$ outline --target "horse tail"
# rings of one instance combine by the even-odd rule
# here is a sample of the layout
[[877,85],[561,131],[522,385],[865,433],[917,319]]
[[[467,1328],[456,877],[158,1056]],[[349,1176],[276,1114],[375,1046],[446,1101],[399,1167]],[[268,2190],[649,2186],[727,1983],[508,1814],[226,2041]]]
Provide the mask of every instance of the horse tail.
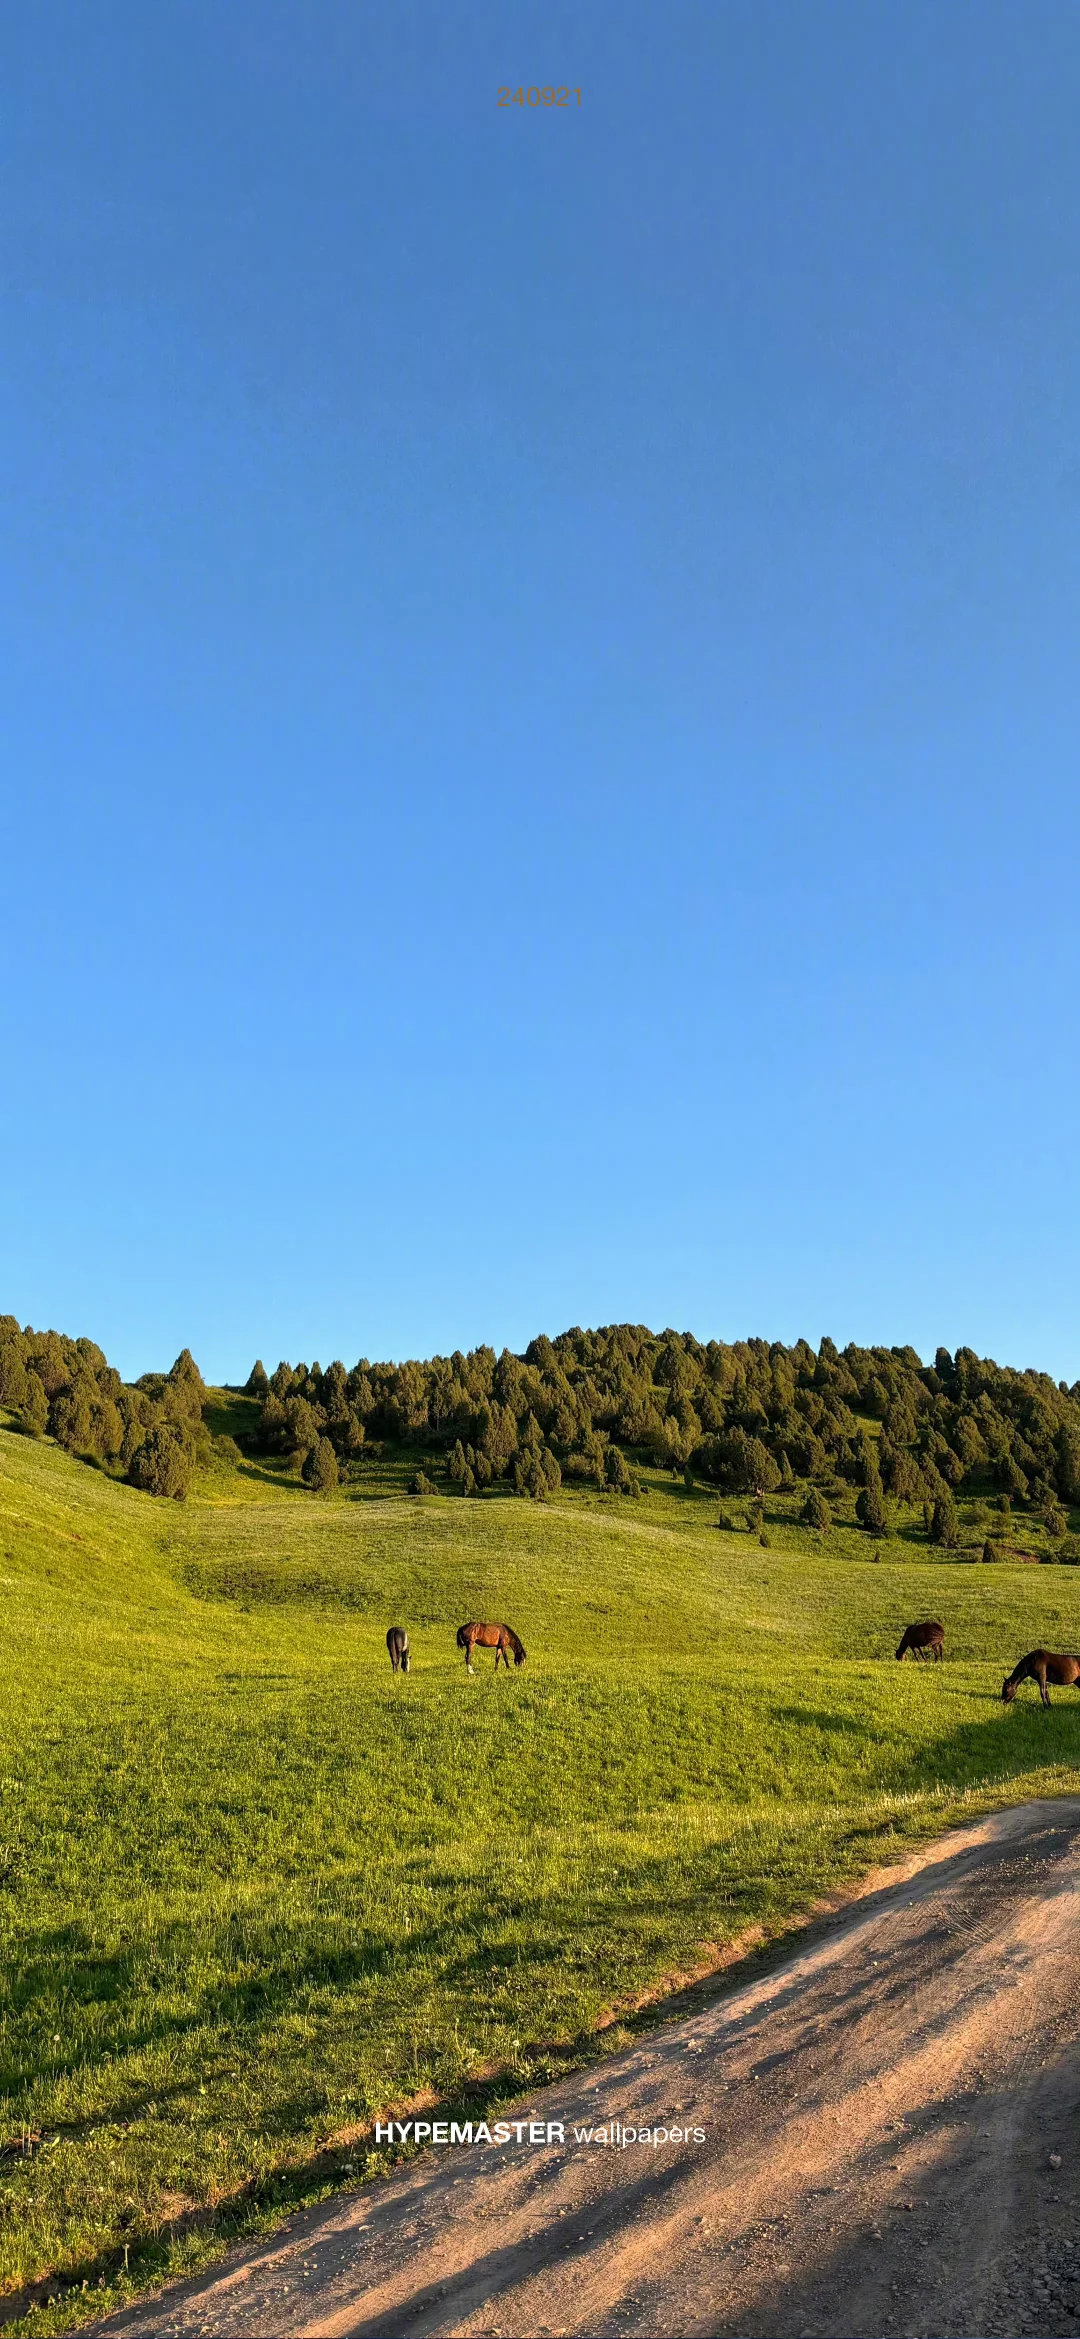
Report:
[[458,1630],[456,1636],[456,1645],[460,1648],[465,1648],[467,1644],[467,1627],[463,1624]]

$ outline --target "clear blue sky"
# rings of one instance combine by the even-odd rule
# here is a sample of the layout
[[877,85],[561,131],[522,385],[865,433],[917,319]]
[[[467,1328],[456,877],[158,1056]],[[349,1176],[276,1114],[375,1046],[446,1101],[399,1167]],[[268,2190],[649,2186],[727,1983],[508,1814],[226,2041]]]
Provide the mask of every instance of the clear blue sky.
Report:
[[[96,1337],[128,1374],[192,1348],[209,1377],[242,1377],[254,1358],[421,1354],[621,1318],[721,1334],[971,1344],[1006,1361],[1080,1375],[1077,1049],[1080,603],[1080,21],[1071,0],[586,0],[228,0],[12,0],[0,37],[5,94],[0,937],[4,976],[0,1311]],[[581,86],[580,108],[496,108],[498,84]]]

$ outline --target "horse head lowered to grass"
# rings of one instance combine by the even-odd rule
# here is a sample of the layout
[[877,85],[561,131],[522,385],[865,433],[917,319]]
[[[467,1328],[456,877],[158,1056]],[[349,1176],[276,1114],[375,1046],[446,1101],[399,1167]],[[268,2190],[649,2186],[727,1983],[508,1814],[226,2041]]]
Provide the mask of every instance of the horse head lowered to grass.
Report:
[[515,1668],[526,1661],[526,1652],[518,1636],[504,1623],[482,1622],[468,1622],[459,1628],[456,1637],[457,1645],[465,1651],[467,1672],[473,1672],[472,1656],[476,1646],[495,1649],[495,1670],[497,1671],[501,1654],[505,1667],[509,1670],[510,1657],[509,1652],[513,1652]]
[[1080,1685],[1080,1659],[1077,1655],[1037,1649],[1023,1657],[1002,1684],[1002,1700],[1007,1704],[1012,1702],[1022,1681],[1029,1678],[1038,1682],[1042,1706],[1049,1707],[1048,1682],[1061,1686]]
[[906,1652],[910,1650],[915,1658],[926,1661],[927,1657],[938,1662],[943,1658],[944,1636],[944,1626],[937,1620],[926,1620],[908,1625],[895,1652],[896,1660],[902,1660]]

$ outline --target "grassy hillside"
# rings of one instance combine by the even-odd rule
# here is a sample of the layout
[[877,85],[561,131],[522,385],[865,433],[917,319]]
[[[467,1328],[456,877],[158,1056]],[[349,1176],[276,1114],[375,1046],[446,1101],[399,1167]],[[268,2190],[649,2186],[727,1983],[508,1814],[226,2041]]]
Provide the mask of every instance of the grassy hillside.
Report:
[[[968,1804],[1076,1784],[1080,1700],[1000,1708],[1001,1673],[1034,1642],[1080,1647],[1080,1569],[948,1562],[921,1545],[838,1530],[824,1548],[770,1500],[769,1543],[716,1529],[717,1497],[653,1476],[647,1503],[565,1493],[552,1502],[315,1498],[256,1462],[206,1469],[187,1504],[156,1501],[34,1439],[0,1430],[0,1780],[0,2090],[0,2287],[10,2295],[48,2275],[63,2301],[25,2327],[62,2327],[293,2202],[377,2165],[362,2139],[373,2114],[423,2088],[451,2094],[497,2067],[522,2083],[589,2045],[599,2022],[752,1923],[774,1931],[817,1891]],[[453,1631],[470,1612],[509,1617],[530,1651],[523,1673],[466,1680]],[[939,1668],[896,1667],[890,1654],[905,1620],[930,1613],[946,1620],[950,1662]],[[409,1625],[414,1671],[395,1682],[382,1643],[389,1621]]]

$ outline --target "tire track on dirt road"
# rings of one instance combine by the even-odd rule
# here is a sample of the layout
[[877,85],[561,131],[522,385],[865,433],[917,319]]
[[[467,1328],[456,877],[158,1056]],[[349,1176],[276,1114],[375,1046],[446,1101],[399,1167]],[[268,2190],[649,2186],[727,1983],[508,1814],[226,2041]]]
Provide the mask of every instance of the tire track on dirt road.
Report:
[[[97,2329],[153,2339],[547,2339],[658,2339],[699,2333],[717,2339],[992,2339],[1075,2339],[1080,2330],[1080,1798],[1029,1804],[953,1833],[869,1885],[795,1954],[601,2064],[526,2098],[519,2116],[565,2123],[567,2143],[435,2149],[392,2177],[296,2217],[268,2243],[236,2250],[219,2268],[111,2317]],[[607,2126],[705,2128],[700,2146],[574,2146],[573,2127]]]

